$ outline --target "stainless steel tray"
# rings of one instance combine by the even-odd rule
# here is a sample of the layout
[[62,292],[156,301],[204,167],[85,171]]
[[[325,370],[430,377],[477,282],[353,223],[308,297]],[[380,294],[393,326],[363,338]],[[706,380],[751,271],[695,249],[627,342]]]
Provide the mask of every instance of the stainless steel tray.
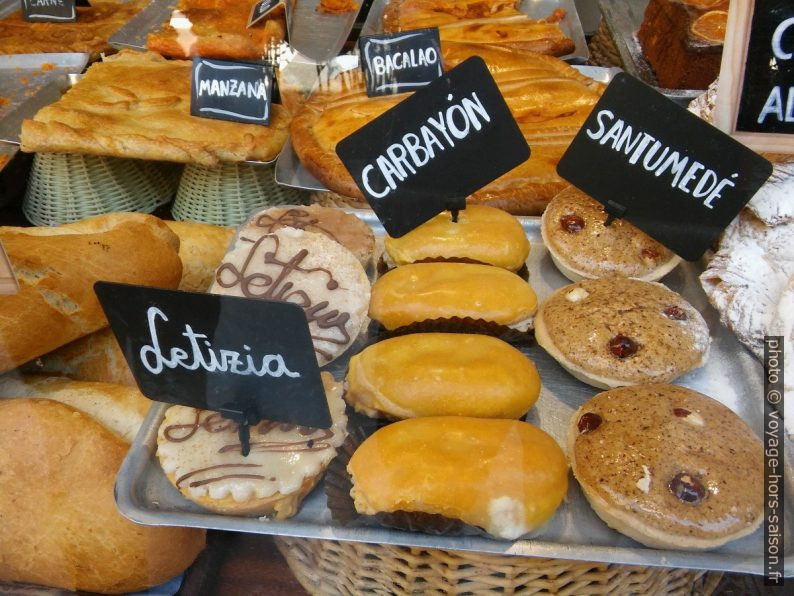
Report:
[[[86,53],[43,53],[31,54],[0,55],[0,96],[10,100],[0,106],[0,140],[19,144],[19,136],[22,120],[31,117],[42,107],[58,99],[64,90],[68,88],[68,74],[83,72],[90,56]],[[41,67],[48,64],[47,71]]]
[[[292,17],[292,25],[290,31],[290,44],[293,49],[318,63],[323,63],[335,56],[341,51],[351,31],[361,6],[360,2],[357,10],[341,14],[332,14],[317,12],[319,0],[299,0],[293,4]],[[145,50],[148,33],[157,29],[168,19],[178,0],[154,0],[108,40],[112,47]]]
[[[175,525],[323,539],[331,539],[554,558],[645,565],[709,569],[761,574],[763,570],[763,530],[711,552],[689,552],[649,549],[608,528],[591,510],[573,478],[566,499],[548,525],[533,538],[507,542],[480,536],[436,536],[368,526],[343,526],[331,519],[322,482],[306,499],[297,515],[286,521],[261,521],[255,518],[225,516],[207,512],[183,498],[166,478],[155,457],[157,429],[168,406],[156,403],[149,412],[120,470],[116,484],[116,501],[121,512],[135,522],[153,525]],[[762,431],[762,367],[719,322],[718,314],[709,305],[697,277],[702,268],[698,264],[684,263],[663,279],[668,286],[684,295],[703,314],[711,329],[713,342],[710,359],[704,367],[680,378],[677,383],[715,397],[736,411],[760,436]],[[528,421],[541,427],[564,446],[567,425],[573,410],[599,391],[574,379],[535,344],[521,348],[537,365],[543,385],[539,400],[527,417]],[[541,300],[557,288],[569,283],[553,265],[540,237],[539,218],[520,218],[532,246],[528,264],[531,284]],[[791,468],[786,467],[786,549],[784,553],[786,575],[794,573],[793,540],[794,524],[792,503]],[[350,210],[371,226],[380,239],[384,230],[370,211]],[[345,373],[348,358],[344,356],[330,365],[332,371],[338,379]]]
[[[575,44],[575,52],[560,58],[573,63],[585,63],[590,57],[589,50],[576,7],[574,0],[522,0],[518,9],[536,20],[550,15],[553,10],[561,8],[566,10],[566,16],[560,23],[560,28]],[[362,36],[383,33],[382,20],[382,14],[389,0],[373,0],[360,34]]]
[[669,98],[683,104],[687,103],[705,91],[703,90],[671,89],[659,87],[655,76],[651,67],[645,58],[636,34],[642,22],[647,5],[649,0],[598,0],[603,19],[614,42],[626,72],[646,83]]
[[[327,191],[327,187],[304,168],[295,152],[290,139],[288,139],[277,160],[275,172],[275,180],[280,184],[289,187],[312,191]],[[594,66],[572,65],[586,76],[604,83],[608,84],[617,73],[623,71],[618,68],[607,68]],[[341,70],[347,70],[353,67],[352,62],[357,57],[350,55],[338,57],[336,61],[332,61],[328,66],[329,73],[322,76],[331,77]],[[344,68],[341,68],[342,60],[344,60]]]

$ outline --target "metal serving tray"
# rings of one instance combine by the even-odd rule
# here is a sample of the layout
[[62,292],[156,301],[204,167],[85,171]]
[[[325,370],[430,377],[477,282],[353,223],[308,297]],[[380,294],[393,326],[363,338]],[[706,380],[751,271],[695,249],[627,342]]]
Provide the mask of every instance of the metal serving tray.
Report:
[[[522,0],[519,7],[522,12],[535,19],[543,18],[551,14],[553,10],[561,8],[566,10],[566,16],[559,24],[564,34],[575,42],[575,52],[560,58],[573,63],[584,63],[589,59],[590,55],[586,40],[575,4],[573,0]],[[373,0],[365,21],[360,32],[361,36],[383,33],[382,20],[382,15],[389,0]]]
[[[320,0],[298,0],[293,3],[292,24],[290,31],[290,44],[293,49],[318,63],[323,63],[339,54],[348,38],[361,6],[356,10],[340,14],[329,14],[316,11]],[[177,4],[178,0],[154,0],[112,36],[108,42],[114,47],[145,50],[148,33],[158,29],[166,21]]]
[[[289,137],[276,161],[275,179],[279,184],[294,188],[311,191],[327,191],[327,187],[304,168],[295,152]],[[572,66],[592,79],[608,84],[621,69],[579,65]],[[357,57],[353,55],[345,55],[329,62],[326,73],[320,76],[327,78],[332,78],[342,71],[357,67]]]
[[58,99],[69,86],[69,74],[80,73],[85,69],[89,55],[85,53],[42,53],[32,54],[0,55],[0,97],[10,100],[0,106],[0,140],[18,144],[22,120],[33,116],[42,107]]
[[598,0],[603,19],[614,42],[626,72],[646,83],[669,98],[683,104],[687,103],[705,91],[703,90],[670,89],[659,87],[654,72],[645,58],[636,34],[642,22],[647,5],[649,0]]
[[[576,481],[571,478],[567,497],[551,521],[534,537],[513,542],[501,541],[481,536],[439,536],[361,525],[344,526],[330,518],[322,481],[305,500],[297,515],[285,521],[269,521],[209,513],[183,498],[167,479],[155,457],[157,430],[167,408],[167,404],[155,404],[148,414],[120,470],[115,487],[117,504],[121,512],[133,521],[151,525],[174,525],[323,539],[332,539],[517,555],[630,564],[710,569],[761,574],[764,548],[762,530],[711,552],[689,552],[646,548],[609,528],[595,515],[583,496]],[[717,398],[738,413],[760,436],[762,432],[762,367],[720,322],[718,314],[708,303],[698,281],[701,265],[684,262],[663,280],[668,286],[684,295],[704,316],[712,332],[712,351],[706,366],[680,378],[677,383]],[[564,446],[568,421],[576,408],[599,391],[576,380],[534,343],[520,348],[536,363],[543,385],[539,401],[526,417],[528,421],[539,426]],[[540,219],[519,217],[531,243],[528,265],[530,282],[541,300],[555,289],[569,283],[554,266],[540,237]],[[785,545],[785,570],[787,575],[794,573],[793,541],[794,523],[790,461],[786,470]],[[371,211],[349,210],[370,225],[379,239],[385,232]],[[339,379],[344,375],[349,357],[348,353],[330,365],[330,371]]]

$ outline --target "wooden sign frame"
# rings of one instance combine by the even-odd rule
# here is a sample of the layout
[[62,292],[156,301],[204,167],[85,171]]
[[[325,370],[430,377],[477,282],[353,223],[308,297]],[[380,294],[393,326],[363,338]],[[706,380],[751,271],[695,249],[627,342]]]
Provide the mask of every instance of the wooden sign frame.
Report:
[[750,132],[737,130],[736,126],[743,88],[752,21],[756,4],[755,0],[744,0],[740,2],[732,2],[730,7],[721,65],[714,115],[714,124],[718,128],[753,150],[777,153],[794,153],[794,134]]

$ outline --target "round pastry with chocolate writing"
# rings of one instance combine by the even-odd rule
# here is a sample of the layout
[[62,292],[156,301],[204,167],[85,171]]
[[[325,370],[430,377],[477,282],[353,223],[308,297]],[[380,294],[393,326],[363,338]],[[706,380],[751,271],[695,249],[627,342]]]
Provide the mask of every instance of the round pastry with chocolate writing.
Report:
[[369,226],[356,216],[337,208],[325,207],[318,205],[307,206],[289,206],[271,207],[253,214],[242,226],[242,234],[252,230],[268,233],[280,228],[287,227],[320,233],[336,241],[353,253],[365,269],[372,259],[375,243],[374,235]]
[[541,304],[535,319],[535,336],[539,344],[568,371],[581,381],[602,388],[671,381],[681,375],[704,364],[708,356],[710,341],[709,329],[701,314],[680,295],[657,282],[645,282],[629,278],[614,277],[581,281],[558,289]]
[[581,406],[571,419],[568,432],[568,448],[572,469],[594,511],[611,527],[649,547],[698,550],[714,548],[751,533],[760,525],[764,512],[762,443],[742,419],[718,401],[690,389],[669,384],[653,384],[634,387],[623,387],[600,393]]
[[569,186],[552,199],[543,214],[541,222],[541,232],[543,240],[555,265],[564,275],[573,281],[611,276],[631,277],[647,281],[656,281],[672,270],[682,260],[677,255],[624,219],[616,219],[606,226],[607,215],[602,205],[574,186]]
[[520,418],[535,404],[540,392],[540,379],[535,365],[522,352],[498,338],[477,334],[453,333],[414,333],[387,339],[368,346],[350,359],[346,383],[345,399],[358,411],[372,417],[405,418],[425,416],[451,415],[490,418]]
[[354,255],[339,243],[322,234],[286,227],[267,233],[248,228],[239,233],[234,244],[215,273],[215,279],[210,289],[213,293],[294,303],[301,307],[306,314],[319,365],[324,365],[332,361],[348,348],[368,322],[367,311],[370,295],[370,285],[365,271]]
[[353,485],[351,493],[356,511],[364,515],[395,513],[439,515],[481,528],[496,538],[512,540],[538,529],[552,517],[566,493],[568,464],[562,451],[553,438],[539,428],[522,421],[454,416],[404,419],[381,428],[357,447],[347,466]]
[[464,263],[415,263],[392,269],[377,280],[373,286],[369,310],[369,315],[389,331],[426,321],[439,322],[452,319],[468,319],[496,324],[523,332],[531,329],[533,317],[537,307],[537,298],[531,286],[517,275],[504,269],[488,265]]
[[530,244],[520,223],[515,217],[503,210],[483,205],[471,205],[457,213],[456,219],[450,211],[443,212],[397,239],[387,235],[384,240],[384,247],[391,261],[398,266],[425,260],[464,260],[501,267],[515,272],[524,266],[530,251]]
[[344,402],[341,396],[341,384],[334,381],[330,373],[321,373],[332,421],[331,429],[317,429],[264,420],[250,428],[250,454],[242,456],[237,423],[221,417],[220,413],[182,406],[173,406],[168,409],[158,431],[157,456],[167,477],[185,497],[207,509],[224,514],[271,517],[275,519],[284,519],[296,514],[302,500],[313,488],[347,436],[347,421]]

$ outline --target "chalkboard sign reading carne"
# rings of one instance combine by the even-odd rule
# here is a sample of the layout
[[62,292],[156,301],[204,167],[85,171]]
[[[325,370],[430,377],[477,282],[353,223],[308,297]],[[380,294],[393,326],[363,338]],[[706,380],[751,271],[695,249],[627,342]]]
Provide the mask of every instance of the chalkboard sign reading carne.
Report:
[[366,36],[359,38],[359,45],[361,64],[365,77],[368,97],[392,94],[416,90],[426,85],[443,74],[439,33],[437,27],[401,33]]
[[757,151],[794,152],[794,4],[789,0],[748,0],[731,3],[715,111],[715,125]]
[[30,22],[75,22],[77,18],[75,0],[21,0],[22,16],[23,20]]
[[608,214],[626,219],[687,260],[698,260],[771,174],[772,166],[767,160],[633,77],[622,72],[613,79],[559,163],[557,170],[561,176],[603,204]]
[[141,392],[152,400],[217,411],[236,419],[255,423],[262,419],[318,428],[330,428],[331,420],[306,317],[302,309],[295,304],[265,300],[167,290],[97,281],[95,291]]
[[400,237],[444,210],[464,209],[466,197],[529,158],[530,149],[483,60],[473,56],[337,143],[336,152],[389,234],[394,237]]
[[270,107],[273,90],[273,71],[270,66],[259,63],[236,62],[194,57],[192,63],[190,115],[253,124],[268,125],[270,117]]

